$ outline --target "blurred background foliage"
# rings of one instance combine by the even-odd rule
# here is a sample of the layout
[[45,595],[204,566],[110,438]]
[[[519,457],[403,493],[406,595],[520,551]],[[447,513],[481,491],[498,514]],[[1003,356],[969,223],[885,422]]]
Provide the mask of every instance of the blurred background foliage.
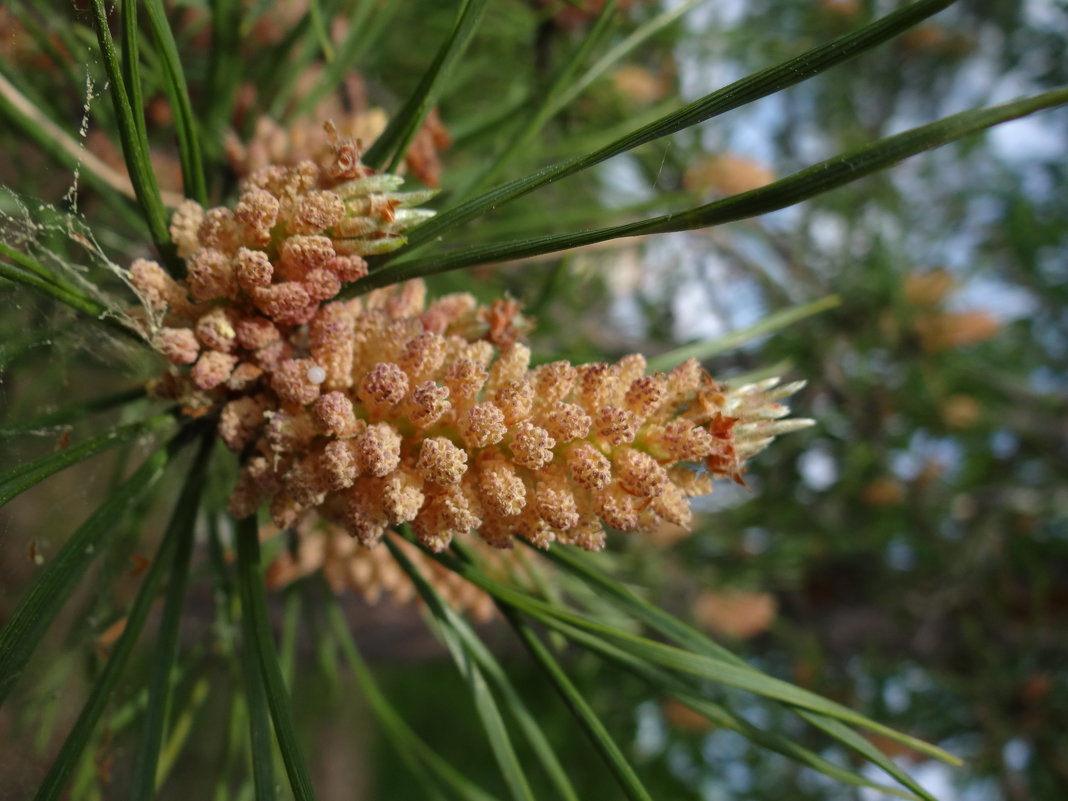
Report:
[[[539,361],[612,359],[637,348],[651,356],[691,342],[729,337],[774,312],[836,295],[834,308],[707,359],[712,374],[728,380],[773,366],[809,383],[792,407],[819,425],[782,439],[752,465],[747,489],[718,487],[693,534],[665,532],[661,543],[622,535],[601,562],[672,611],[697,622],[762,668],[962,756],[965,768],[939,767],[903,750],[898,756],[941,799],[1062,799],[1068,794],[1068,644],[1068,302],[1068,116],[1061,112],[1013,123],[779,213],[702,232],[623,240],[547,259],[437,276],[433,291],[469,290],[488,300],[506,290],[539,322],[531,344]],[[465,244],[610,224],[753,188],[834,154],[949,113],[1068,83],[1068,7],[1053,0],[964,0],[920,27],[844,66],[718,119],[646,146],[513,204],[464,232]],[[649,38],[487,174],[530,123],[525,113],[595,26],[599,2],[492,2],[473,47],[444,88],[437,112],[453,143],[441,151],[443,204],[594,146],[691,98],[859,25],[895,4],[873,0],[707,2]],[[235,93],[244,112],[232,121],[212,115],[211,97],[193,94],[218,144],[230,123],[247,139],[264,112],[285,125],[322,114],[334,97],[316,97],[314,76],[331,68],[323,49],[346,50],[360,67],[340,105],[394,108],[409,94],[454,18],[452,4],[408,1],[378,4],[357,36],[338,19],[313,32],[301,3],[255,3],[238,52],[261,85],[229,85],[207,58],[187,59],[191,86]],[[869,799],[872,793],[841,787],[736,737],[629,679],[604,680],[594,660],[577,656],[571,676],[635,760],[654,798],[688,799],[806,799]],[[352,599],[347,607],[384,691],[437,752],[493,792],[505,792],[460,678],[407,608],[368,607]],[[308,624],[297,637],[296,706],[321,798],[421,799],[421,789],[376,729],[360,696]],[[53,17],[18,4],[0,10],[0,49],[19,86],[73,134],[79,129],[91,43],[63,10]],[[4,403],[12,420],[61,387],[81,394],[86,328],[30,302],[3,314]],[[0,729],[26,763],[0,759],[0,784],[26,788],[56,743],[35,724],[64,714],[58,685],[74,682],[123,596],[89,599],[91,633],[70,620],[71,637],[40,693],[0,720]],[[617,791],[557,698],[498,625],[483,628],[529,706],[538,711],[583,799],[617,798]],[[206,688],[180,681],[178,691],[219,735],[193,744],[161,798],[220,798],[215,778],[228,707],[205,704]],[[0,181],[17,191],[56,200],[70,182],[14,125],[1,131]],[[79,207],[116,263],[144,254],[138,219],[84,182]],[[112,756],[130,747],[132,732],[110,731],[81,778],[80,797],[113,797],[101,779]],[[174,12],[183,53],[205,47],[205,4],[190,1]],[[33,570],[32,560],[6,550],[0,601],[10,607]],[[624,1],[604,36],[617,41],[663,6]],[[110,107],[93,102],[85,147],[118,168],[116,145],[100,138]],[[749,699],[744,712],[799,739],[813,732]],[[176,157],[161,135],[156,168],[166,189],[180,187]],[[168,114],[160,87],[145,94],[149,117]],[[32,507],[4,511],[7,539]],[[212,186],[221,194],[237,180],[231,173]]]
[[[609,336],[716,336],[781,306],[837,293],[841,306],[712,362],[717,377],[786,361],[809,382],[802,402],[818,428],[784,440],[753,467],[749,491],[714,495],[704,525],[658,559],[634,542],[643,575],[717,632],[746,639],[747,655],[822,693],[863,706],[907,731],[953,747],[969,761],[968,770],[929,776],[951,798],[1055,799],[1068,792],[1068,743],[1055,710],[1068,706],[1068,650],[1064,642],[1068,537],[1068,327],[1068,195],[1064,192],[1068,119],[1053,115],[940,151],[788,211],[651,246],[626,290],[617,288],[610,307],[624,323]],[[1068,15],[1062,3],[964,3],[856,64],[775,96],[634,163],[625,185],[730,192],[753,185],[922,118],[1064,80]],[[850,22],[873,4],[767,2],[710,11],[673,50],[681,90],[711,73],[731,77]],[[739,769],[726,739],[674,718],[672,708],[646,708],[658,731],[654,757],[708,783],[712,797],[773,798],[787,779],[770,764]],[[796,797],[838,797],[823,788]]]

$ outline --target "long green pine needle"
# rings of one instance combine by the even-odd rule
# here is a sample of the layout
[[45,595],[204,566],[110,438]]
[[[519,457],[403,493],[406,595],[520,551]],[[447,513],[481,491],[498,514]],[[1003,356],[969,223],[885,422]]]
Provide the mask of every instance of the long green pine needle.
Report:
[[125,626],[75,723],[37,792],[34,801],[53,801],[60,797],[96,726],[139,638],[160,585],[174,558],[180,542],[184,539],[191,540],[206,475],[205,467],[211,441],[207,436],[183,488],[157,553],[144,577],[140,590],[127,616]]
[[378,265],[389,263],[438,238],[447,231],[550,183],[586,169],[639,146],[698,124],[794,85],[853,58],[889,40],[956,2],[956,0],[920,0],[857,30],[809,50],[796,57],[746,77],[693,102],[675,112],[635,130],[594,152],[563,161],[506,184],[448,210],[409,231],[407,246],[373,261]]
[[160,53],[163,70],[164,85],[175,120],[185,193],[203,206],[207,204],[207,191],[196,116],[193,111],[185,76],[177,46],[161,0],[143,0],[152,32]]
[[174,273],[181,273],[181,266],[170,238],[166,213],[149,155],[149,144],[141,132],[125,85],[123,73],[110,31],[104,0],[90,0],[91,8],[101,56],[108,76],[111,95],[126,164],[135,193],[140,203],[153,240],[163,260]]
[[891,738],[921,752],[951,763],[957,759],[936,747],[895,731],[837,703],[762,673],[734,657],[730,660],[691,652],[653,641],[613,626],[592,620],[572,610],[538,600],[514,588],[488,578],[477,568],[449,554],[424,552],[489,593],[496,599],[511,606],[551,628],[563,622],[604,638],[628,651],[649,661],[678,671],[788,703],[799,708],[819,713]]
[[780,310],[768,315],[756,323],[712,340],[688,344],[661,354],[648,360],[648,369],[652,371],[667,371],[691,358],[695,358],[702,361],[716,355],[733,350],[757,338],[778,332],[803,319],[837,307],[842,302],[838,295],[830,295],[812,302]]
[[383,267],[348,287],[347,295],[358,294],[400,281],[442,273],[474,265],[481,265],[553,253],[619,238],[701,229],[756,216],[791,206],[884,169],[905,159],[999,124],[1068,103],[1068,88],[1062,88],[998,106],[963,112],[873,143],[852,152],[831,158],[766,186],[681,212],[616,226],[568,234],[544,236],[521,241],[467,248],[437,257],[408,261]]
[[50,453],[0,474],[0,506],[4,505],[19,494],[49,477],[76,464],[119,445],[141,436],[160,433],[175,425],[172,415],[165,414],[109,430],[105,433],[81,443]]
[[80,401],[39,413],[23,420],[16,421],[0,427],[0,441],[23,435],[37,433],[52,433],[56,426],[70,425],[96,412],[109,410],[120,406],[124,407],[147,396],[146,389],[141,385],[84,401]]
[[155,797],[160,755],[171,705],[172,676],[179,649],[179,635],[194,543],[194,528],[200,493],[206,481],[207,465],[214,442],[213,435],[205,435],[200,454],[192,467],[189,480],[192,487],[180,497],[181,502],[189,503],[192,512],[179,531],[166,590],[162,617],[159,626],[146,708],[130,798],[136,801],[148,801]]
[[377,168],[388,163],[387,171],[393,171],[404,157],[409,145],[439,96],[443,78],[449,74],[451,68],[463,54],[472,39],[485,10],[487,0],[463,0],[454,28],[439,50],[434,60],[406,103],[363,157],[366,164]]
[[105,501],[67,541],[57,555],[49,560],[41,574],[23,597],[0,633],[0,704],[4,700],[41,639],[97,553],[105,535],[112,532],[123,516],[158,482],[164,471],[188,441],[188,435],[181,432],[166,445],[149,456],[137,471]]
[[[484,649],[474,645],[477,640],[459,617],[448,606],[433,587],[392,540],[387,538],[386,543],[393,558],[409,578],[426,604],[437,625],[438,630],[461,673],[468,682],[492,749],[512,794],[517,801],[532,798],[530,786],[512,745],[510,736],[484,677],[482,666],[495,662]],[[497,665],[497,680],[504,674]],[[513,715],[518,718],[521,712],[513,709]]]
[[550,679],[568,707],[606,763],[626,797],[632,801],[653,801],[651,797],[634,771],[630,762],[620,749],[581,693],[570,680],[555,658],[524,621],[516,614],[515,610],[502,603],[500,607],[525,646]]
[[400,756],[418,775],[423,776],[421,766],[425,765],[434,776],[464,801],[499,801],[495,797],[473,784],[420,738],[406,723],[381,691],[357,648],[344,616],[336,600],[332,600],[327,612],[330,626],[338,643],[375,715]]
[[296,801],[314,801],[315,797],[309,774],[298,740],[290,708],[289,694],[285,686],[267,614],[266,596],[261,571],[258,526],[254,515],[237,521],[238,578],[245,606],[241,612],[250,618],[249,630],[252,640],[244,645],[250,647],[262,678],[275,733],[292,790]]
[[241,619],[242,637],[241,660],[249,722],[250,747],[254,788],[256,801],[274,801],[276,780],[275,774],[273,741],[268,700],[263,674],[259,667],[256,655],[256,640],[255,621],[250,611],[254,602],[250,595],[251,587],[247,582],[240,582],[239,591],[243,612]]

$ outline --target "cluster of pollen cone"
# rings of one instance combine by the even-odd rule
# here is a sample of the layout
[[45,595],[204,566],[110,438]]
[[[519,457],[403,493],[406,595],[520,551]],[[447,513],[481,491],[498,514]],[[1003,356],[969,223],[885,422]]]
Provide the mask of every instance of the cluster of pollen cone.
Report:
[[204,209],[189,201],[173,215],[172,234],[188,272],[178,281],[153,262],[135,261],[129,278],[146,306],[145,326],[157,350],[174,366],[153,383],[155,394],[179,400],[188,414],[217,414],[219,436],[239,455],[241,471],[229,503],[233,514],[246,517],[266,502],[276,525],[289,529],[314,517],[336,525],[362,545],[375,545],[390,528],[405,524],[430,549],[442,550],[453,537],[475,532],[489,545],[509,549],[517,536],[543,548],[555,540],[593,550],[603,547],[605,526],[626,531],[651,530],[666,522],[685,527],[691,522],[689,498],[708,493],[716,476],[740,480],[745,461],[778,435],[809,422],[781,419],[788,412],[778,401],[798,388],[767,382],[731,390],[717,383],[692,359],[665,373],[648,374],[643,356],[627,355],[617,362],[576,365],[561,361],[531,367],[531,352],[518,338],[527,324],[511,300],[480,307],[469,294],[453,294],[429,302],[418,280],[346,300],[335,299],[342,286],[366,275],[364,256],[401,245],[404,230],[430,214],[416,207],[429,192],[399,193],[400,178],[368,169],[352,141],[340,141],[325,162],[265,167],[247,176],[235,208]]

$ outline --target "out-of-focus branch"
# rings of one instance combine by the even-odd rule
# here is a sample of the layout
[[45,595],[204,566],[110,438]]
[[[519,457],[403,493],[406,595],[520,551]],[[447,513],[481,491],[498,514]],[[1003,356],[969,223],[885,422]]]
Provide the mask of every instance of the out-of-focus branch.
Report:
[[[102,183],[130,198],[136,198],[128,174],[111,167],[64,131],[51,120],[2,75],[0,75],[0,97],[28,125],[37,126],[32,136],[39,141],[46,138],[74,164],[90,172]],[[184,199],[179,193],[164,190],[160,193],[165,204],[170,207],[177,207]]]

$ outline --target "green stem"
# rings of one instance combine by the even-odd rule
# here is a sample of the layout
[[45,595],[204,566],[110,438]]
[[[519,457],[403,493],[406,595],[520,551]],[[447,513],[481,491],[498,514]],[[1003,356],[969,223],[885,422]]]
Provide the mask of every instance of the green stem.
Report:
[[251,646],[262,677],[278,743],[296,801],[313,801],[315,797],[306,765],[298,741],[289,705],[289,695],[285,686],[267,614],[266,596],[261,574],[259,541],[257,521],[254,515],[237,521],[238,578],[242,588],[244,605],[243,613],[251,618],[250,631],[252,641],[245,646]]

